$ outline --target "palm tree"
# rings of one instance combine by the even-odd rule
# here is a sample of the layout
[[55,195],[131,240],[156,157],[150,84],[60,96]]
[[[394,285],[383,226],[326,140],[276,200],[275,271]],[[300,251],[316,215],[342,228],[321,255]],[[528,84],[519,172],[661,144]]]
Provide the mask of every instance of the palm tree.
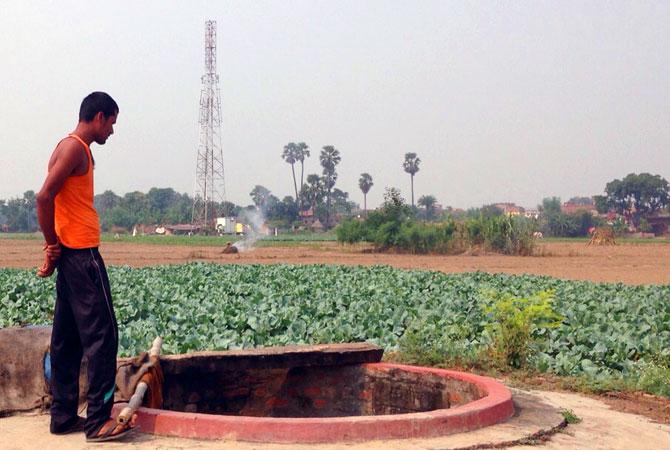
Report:
[[331,194],[337,179],[336,167],[341,160],[339,151],[332,146],[324,146],[320,155],[320,162],[323,168],[323,180],[326,191],[327,208],[326,211],[326,227],[330,227],[330,216]]
[[294,165],[297,160],[297,153],[298,145],[292,142],[291,142],[284,146],[283,150],[282,157],[285,161],[291,165],[292,174],[293,178],[295,193],[296,202],[298,202],[298,193]]
[[362,173],[359,179],[359,186],[364,195],[364,211],[367,218],[367,205],[366,198],[367,194],[370,190],[374,183],[371,176],[367,173]]
[[435,206],[437,203],[437,199],[432,195],[423,195],[418,200],[418,205],[425,207],[425,216],[428,221],[433,220]]
[[323,184],[323,179],[319,175],[315,174],[310,174],[307,178],[307,183],[303,185],[303,191],[309,202],[312,209],[313,214],[316,214],[316,205],[318,201],[322,194]]
[[321,152],[320,157],[320,162],[323,168],[324,172],[329,171],[335,171],[336,166],[341,161],[340,152],[332,146],[324,146]]
[[405,160],[403,164],[404,171],[411,175],[411,191],[412,209],[415,205],[414,200],[414,189],[413,180],[414,176],[419,170],[419,165],[421,161],[418,157],[416,153],[405,153]]
[[271,191],[263,186],[261,185],[256,185],[252,190],[249,195],[250,195],[255,205],[259,209],[264,209],[265,205],[266,205],[267,201],[271,195]]
[[301,177],[300,175],[301,183],[302,187],[304,183],[304,177],[303,179],[304,171],[304,162],[305,158],[309,157],[310,153],[309,148],[305,142],[301,142],[297,144],[295,154],[295,159],[301,163]]

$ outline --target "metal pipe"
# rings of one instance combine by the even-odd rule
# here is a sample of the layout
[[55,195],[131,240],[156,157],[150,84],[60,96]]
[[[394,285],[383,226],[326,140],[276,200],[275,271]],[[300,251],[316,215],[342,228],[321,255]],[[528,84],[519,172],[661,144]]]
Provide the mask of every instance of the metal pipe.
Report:
[[[133,415],[142,404],[144,396],[148,388],[148,384],[144,381],[140,381],[137,385],[134,393],[129,401],[127,406],[123,409],[117,418],[117,422],[121,424],[129,423]],[[159,335],[154,340],[149,351],[150,359],[155,363],[161,352],[163,340]],[[152,375],[148,372],[145,377]]]
[[127,423],[131,420],[132,416],[135,412],[141,405],[145,394],[148,388],[148,384],[142,381],[140,381],[137,386],[135,392],[129,401],[127,406],[123,409],[117,418],[117,422],[121,424]]

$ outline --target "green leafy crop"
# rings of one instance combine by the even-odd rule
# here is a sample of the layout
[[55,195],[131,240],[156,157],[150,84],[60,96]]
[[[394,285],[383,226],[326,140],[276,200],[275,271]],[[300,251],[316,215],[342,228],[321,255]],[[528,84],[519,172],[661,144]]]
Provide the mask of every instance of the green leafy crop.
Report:
[[[528,366],[562,375],[586,375],[595,380],[633,372],[646,361],[666,361],[670,347],[670,286],[632,286],[560,280],[547,277],[477,273],[449,274],[426,271],[405,271],[384,266],[364,267],[309,265],[223,265],[195,263],[186,265],[139,268],[110,267],[109,271],[120,334],[120,354],[132,355],[144,350],[156,335],[164,336],[166,353],[312,343],[370,341],[390,350],[410,348],[414,351],[429,351],[432,360],[454,355],[469,359],[494,347],[501,320],[513,321],[525,316],[521,323],[530,323],[530,350],[521,355]],[[51,323],[55,292],[53,279],[38,279],[30,270],[0,269],[0,327]],[[538,292],[552,292],[550,307],[541,302],[549,296]],[[496,306],[489,292],[504,300]],[[654,375],[649,384],[664,377]]]

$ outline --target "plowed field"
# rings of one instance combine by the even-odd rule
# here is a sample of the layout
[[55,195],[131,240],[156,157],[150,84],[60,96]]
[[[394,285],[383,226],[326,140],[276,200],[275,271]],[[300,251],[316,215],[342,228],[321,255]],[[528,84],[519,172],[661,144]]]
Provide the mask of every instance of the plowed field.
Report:
[[[435,270],[448,273],[478,271],[515,274],[525,273],[550,276],[559,278],[603,282],[620,282],[628,284],[670,284],[670,244],[655,243],[633,244],[620,244],[615,246],[589,247],[584,243],[565,243],[557,242],[543,243],[538,246],[538,256],[526,257],[503,256],[497,254],[463,255],[449,256],[365,253],[363,247],[351,247],[329,242],[290,246],[261,247],[237,254],[222,254],[223,247],[140,244],[121,242],[106,242],[101,245],[101,252],[108,265],[128,265],[136,267],[161,264],[177,264],[197,260],[214,262],[244,264],[258,263],[265,264],[283,263],[302,264],[333,264],[366,265],[383,264],[401,268],[413,268]],[[0,267],[34,268],[42,261],[41,245],[38,240],[0,239]]]

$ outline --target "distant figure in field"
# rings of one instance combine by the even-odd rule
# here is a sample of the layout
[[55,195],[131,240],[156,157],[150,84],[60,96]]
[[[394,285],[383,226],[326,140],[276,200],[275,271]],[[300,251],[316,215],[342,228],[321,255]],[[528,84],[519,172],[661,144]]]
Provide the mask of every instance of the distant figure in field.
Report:
[[222,252],[222,253],[227,254],[237,254],[239,251],[237,247],[235,247],[232,243],[228,242],[224,248]]
[[588,230],[592,235],[591,239],[587,245],[616,245],[614,231],[612,227],[595,227]]

